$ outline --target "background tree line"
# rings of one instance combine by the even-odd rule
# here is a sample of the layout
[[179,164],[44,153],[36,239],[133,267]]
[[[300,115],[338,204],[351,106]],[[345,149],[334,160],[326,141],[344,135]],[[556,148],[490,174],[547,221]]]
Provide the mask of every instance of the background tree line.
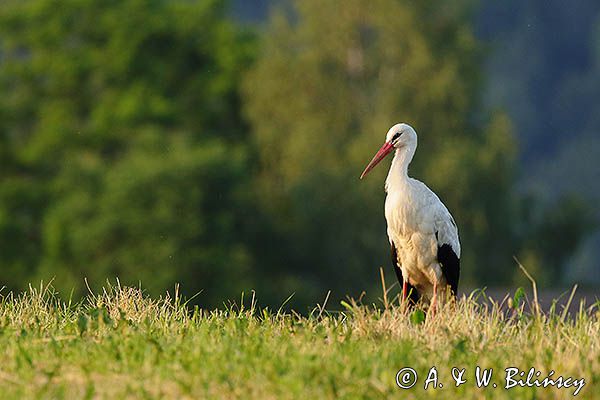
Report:
[[187,295],[202,291],[196,301],[212,307],[254,288],[264,303],[277,305],[293,292],[296,305],[315,304],[331,288],[335,296],[358,295],[365,289],[373,297],[378,295],[378,267],[390,268],[382,208],[384,167],[362,182],[357,177],[393,122],[408,121],[419,131],[420,147],[411,174],[426,181],[456,214],[463,244],[463,285],[505,285],[514,281],[513,254],[525,257],[547,284],[560,284],[562,267],[591,226],[589,208],[577,198],[545,205],[542,196],[517,190],[518,148],[510,118],[501,111],[489,112],[483,94],[485,57],[484,44],[474,36],[471,2],[339,1],[298,1],[274,11],[261,27],[242,25],[229,17],[227,4],[218,0],[180,1],[154,0],[2,0],[0,14],[0,282],[10,289],[23,288],[27,283],[54,278],[54,285],[62,291],[84,291],[84,277],[97,286],[116,276],[129,285],[140,283],[150,292],[159,293],[180,282]]

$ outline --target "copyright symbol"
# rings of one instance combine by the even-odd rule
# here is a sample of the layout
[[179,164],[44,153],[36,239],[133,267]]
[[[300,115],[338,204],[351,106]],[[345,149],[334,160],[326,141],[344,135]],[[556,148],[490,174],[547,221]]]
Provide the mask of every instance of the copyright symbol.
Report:
[[415,370],[409,367],[405,367],[398,371],[396,375],[396,383],[400,388],[405,389],[410,389],[416,384],[417,380],[417,374]]

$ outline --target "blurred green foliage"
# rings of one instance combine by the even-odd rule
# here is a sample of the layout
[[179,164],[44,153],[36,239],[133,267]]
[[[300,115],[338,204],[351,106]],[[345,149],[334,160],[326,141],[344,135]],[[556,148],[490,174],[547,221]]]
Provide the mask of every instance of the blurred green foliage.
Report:
[[38,0],[32,1],[5,1],[0,11],[0,35],[2,39],[2,61],[0,65],[2,162],[0,194],[0,251],[2,255],[2,283],[18,288],[30,280],[55,277],[58,288],[83,287],[83,276],[100,285],[107,277],[119,276],[127,282],[142,280],[144,287],[156,293],[181,280],[191,292],[213,287],[235,295],[244,288],[245,272],[251,262],[238,225],[246,210],[244,186],[248,181],[247,129],[240,116],[238,88],[243,68],[250,62],[256,42],[225,19],[222,1],[171,1]]
[[[0,282],[11,288],[22,288],[27,282],[55,277],[55,287],[83,292],[85,276],[95,286],[114,276],[157,293],[180,281],[187,294],[203,291],[199,301],[212,306],[254,288],[265,302],[278,303],[295,291],[297,304],[318,302],[330,288],[340,297],[378,286],[378,267],[390,265],[383,212],[384,165],[361,183],[359,174],[394,122],[407,121],[418,130],[420,143],[411,173],[437,191],[458,220],[463,247],[464,285],[510,283],[512,256],[525,246],[537,258],[544,247],[531,245],[539,235],[551,236],[557,225],[546,231],[532,218],[532,227],[516,224],[523,212],[513,190],[516,148],[508,119],[501,113],[486,115],[480,106],[482,52],[469,24],[470,3],[374,1],[297,1],[288,13],[274,12],[264,32],[251,32],[229,21],[223,1],[119,0],[3,0],[0,17]],[[562,260],[573,248],[568,248],[555,256]],[[568,212],[559,221],[571,223]],[[574,225],[576,239],[580,225]]]

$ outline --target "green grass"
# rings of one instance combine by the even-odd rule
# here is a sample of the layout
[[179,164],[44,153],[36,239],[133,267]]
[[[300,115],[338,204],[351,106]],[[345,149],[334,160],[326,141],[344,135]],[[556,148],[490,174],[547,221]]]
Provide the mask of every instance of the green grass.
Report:
[[[263,309],[231,307],[227,310],[209,311],[188,308],[176,294],[158,299],[147,299],[139,289],[108,285],[100,295],[89,296],[80,304],[63,303],[48,287],[33,288],[20,295],[5,294],[0,301],[0,346],[3,350],[0,368],[0,393],[3,398],[183,398],[331,399],[429,398],[436,394],[438,398],[572,398],[574,389],[538,388],[503,389],[505,368],[513,366],[525,370],[533,367],[542,372],[541,379],[552,369],[559,375],[584,378],[586,383],[578,397],[589,398],[600,391],[600,329],[597,305],[568,317],[557,310],[546,314],[525,312],[523,304],[506,315],[499,312],[499,305],[490,300],[477,302],[472,298],[464,298],[423,321],[397,304],[385,304],[380,307],[358,305],[352,301],[339,306],[340,312],[327,311],[318,307],[309,317]],[[396,372],[407,365],[419,372],[419,382],[411,390],[401,390],[395,383]],[[493,380],[499,387],[477,388],[473,376],[476,365],[494,369]],[[424,377],[432,366],[436,366],[443,388],[423,390]],[[452,366],[465,368],[466,383],[456,388],[449,374]]]

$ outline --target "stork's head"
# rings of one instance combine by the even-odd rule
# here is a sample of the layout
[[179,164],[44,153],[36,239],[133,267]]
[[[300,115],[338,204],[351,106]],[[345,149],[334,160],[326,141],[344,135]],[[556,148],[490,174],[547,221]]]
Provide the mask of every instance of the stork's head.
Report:
[[417,136],[415,130],[410,125],[403,123],[399,123],[390,128],[386,136],[386,141],[376,154],[360,176],[360,180],[377,165],[382,160],[395,149],[405,149],[413,154],[417,145]]

